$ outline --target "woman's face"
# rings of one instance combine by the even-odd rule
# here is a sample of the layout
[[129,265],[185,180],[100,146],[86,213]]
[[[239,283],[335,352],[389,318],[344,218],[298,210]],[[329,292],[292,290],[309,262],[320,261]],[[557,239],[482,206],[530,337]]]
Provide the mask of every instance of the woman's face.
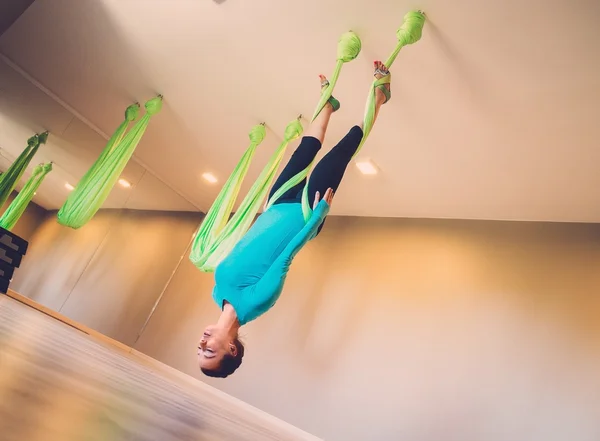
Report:
[[218,368],[224,355],[231,352],[231,347],[235,348],[225,330],[215,325],[210,325],[204,330],[203,335],[198,345],[198,350],[199,366],[204,369],[213,370]]

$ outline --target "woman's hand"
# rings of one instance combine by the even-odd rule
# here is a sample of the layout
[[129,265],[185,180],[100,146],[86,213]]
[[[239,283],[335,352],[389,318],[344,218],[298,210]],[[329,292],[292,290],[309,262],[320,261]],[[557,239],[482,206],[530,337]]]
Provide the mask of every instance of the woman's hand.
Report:
[[[334,195],[333,189],[332,188],[328,188],[324,196],[324,199],[326,203],[330,206],[331,206]],[[317,191],[315,195],[315,198],[313,206],[313,211],[317,206],[320,200],[320,193]]]

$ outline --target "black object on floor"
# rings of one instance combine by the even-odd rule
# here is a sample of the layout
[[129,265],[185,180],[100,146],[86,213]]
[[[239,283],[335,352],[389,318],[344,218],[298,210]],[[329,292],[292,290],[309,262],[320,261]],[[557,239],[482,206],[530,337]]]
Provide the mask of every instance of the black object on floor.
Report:
[[15,268],[6,262],[2,260],[0,260],[0,277],[10,280],[11,280],[14,273]]
[[15,234],[1,227],[0,228],[0,243],[7,245],[10,248],[22,255],[25,255],[28,247],[28,242]]
[[0,227],[0,293],[6,294],[9,288],[10,283],[14,274],[14,270],[20,266],[23,258],[28,248],[28,242],[15,234],[5,229]]

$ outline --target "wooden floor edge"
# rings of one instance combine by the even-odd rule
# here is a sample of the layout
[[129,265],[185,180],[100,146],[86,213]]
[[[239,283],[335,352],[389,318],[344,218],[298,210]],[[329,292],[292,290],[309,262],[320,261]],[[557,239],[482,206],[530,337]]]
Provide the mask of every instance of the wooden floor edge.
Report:
[[44,314],[92,337],[103,343],[114,346],[125,352],[140,358],[147,362],[160,364],[162,369],[166,369],[173,375],[187,382],[193,381],[201,384],[228,401],[238,403],[257,416],[267,419],[273,424],[279,425],[282,429],[294,432],[303,438],[307,441],[324,441],[324,440],[256,407],[196,378],[176,369],[137,350],[71,319],[13,290],[9,289],[6,295],[16,301],[34,309]]
[[130,347],[99,332],[92,329],[65,316],[13,290],[9,289],[6,295],[11,298],[59,321],[65,324],[97,339],[103,342],[117,347],[126,352],[130,353],[134,350]]

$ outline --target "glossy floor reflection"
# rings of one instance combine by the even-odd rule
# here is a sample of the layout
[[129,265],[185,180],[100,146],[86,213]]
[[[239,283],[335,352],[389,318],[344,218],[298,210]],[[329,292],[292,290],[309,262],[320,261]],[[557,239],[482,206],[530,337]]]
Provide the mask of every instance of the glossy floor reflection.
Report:
[[0,441],[122,441],[158,441],[181,440],[199,441],[228,440],[306,440],[314,438],[279,427],[271,421],[235,402],[228,400],[211,388],[198,381],[186,381],[158,363],[144,359],[98,341],[67,325],[3,295],[0,295]]

